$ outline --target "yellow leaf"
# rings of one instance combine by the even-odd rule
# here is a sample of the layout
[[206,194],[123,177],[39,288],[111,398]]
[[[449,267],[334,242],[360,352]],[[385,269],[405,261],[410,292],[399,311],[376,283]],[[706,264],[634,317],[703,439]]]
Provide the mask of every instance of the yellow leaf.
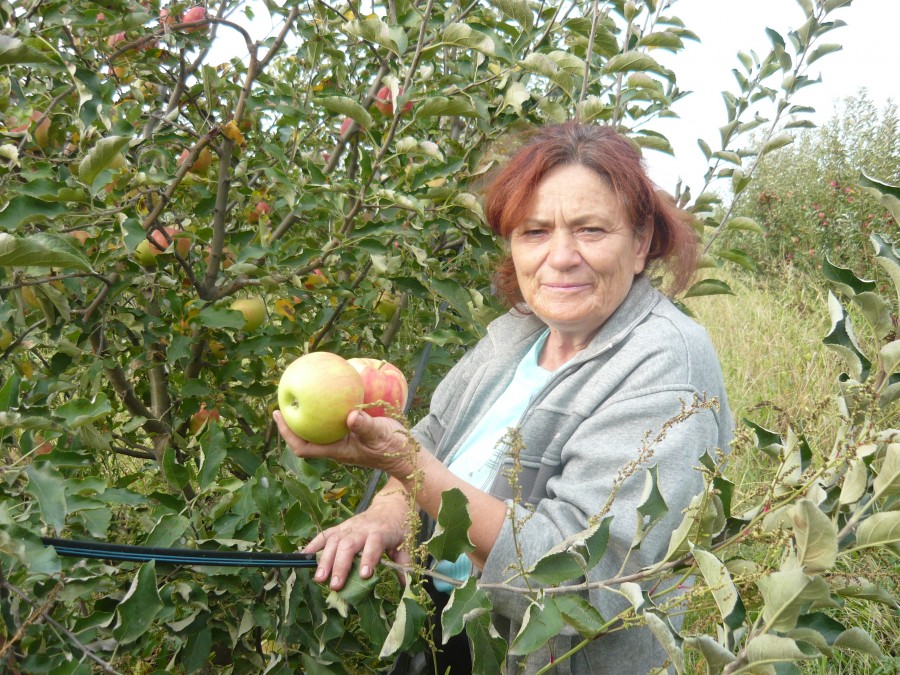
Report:
[[339,499],[345,495],[348,489],[346,486],[340,488],[326,492],[323,496],[323,500],[327,502],[334,501]]
[[232,119],[222,127],[222,133],[228,138],[240,146],[244,146],[246,142],[235,121]]
[[274,308],[274,312],[289,319],[293,319],[296,312],[294,305],[290,300],[282,298],[275,301]]

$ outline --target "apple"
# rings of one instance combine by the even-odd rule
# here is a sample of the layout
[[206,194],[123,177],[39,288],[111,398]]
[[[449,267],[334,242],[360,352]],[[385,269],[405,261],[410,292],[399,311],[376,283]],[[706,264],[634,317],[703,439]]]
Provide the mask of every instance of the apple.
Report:
[[[212,152],[205,146],[200,152],[189,169],[189,173],[199,174],[206,173],[212,162]],[[179,165],[183,164],[187,159],[190,153],[190,151],[186,149],[181,154],[178,161]]]
[[206,408],[206,404],[204,401],[198,411],[191,416],[189,426],[192,435],[196,435],[200,431],[206,426],[213,423],[219,423],[221,420],[221,416],[217,408],[209,409]]
[[118,48],[115,46],[126,40],[126,33],[123,31],[110,36],[107,41],[109,48]]
[[[347,361],[360,375],[364,388],[364,405],[381,402],[390,406],[398,411],[402,411],[406,401],[408,390],[407,382],[402,372],[395,366],[387,361],[371,358],[352,358]],[[378,406],[366,407],[365,411],[372,417],[381,417],[386,415],[385,406]]]
[[364,403],[364,388],[361,376],[348,361],[336,354],[328,352],[312,352],[293,361],[284,371],[280,379],[277,391],[280,410],[288,427],[296,434],[309,442],[317,444],[330,444],[342,439],[350,433],[346,423],[350,411]]
[[[377,92],[374,103],[376,108],[385,116],[392,116],[394,111],[391,88],[384,86]],[[404,113],[411,111],[414,104],[410,101],[403,106],[402,111]],[[403,94],[402,87],[398,92],[399,96]]]
[[249,332],[255,330],[261,326],[266,318],[267,313],[265,301],[261,298],[256,296],[245,298],[241,298],[236,300],[231,304],[230,309],[241,312],[244,316],[245,322],[244,330]]
[[168,8],[161,8],[159,14],[159,23],[160,27],[167,29],[176,23],[180,23],[180,19],[177,15],[173,15]]
[[389,321],[395,314],[399,306],[399,301],[395,296],[383,295],[376,303],[374,307],[375,313],[382,317],[385,321]]
[[187,33],[208,30],[207,11],[204,6],[197,5],[189,8],[184,13],[181,18],[181,23],[190,23],[205,22],[196,26],[186,27],[182,30]]
[[[35,141],[39,148],[43,149],[47,148],[50,143],[50,138],[51,120],[48,114],[35,128],[33,134]],[[40,118],[42,114],[36,111],[32,115],[32,120],[36,120]]]
[[154,267],[158,264],[156,258],[158,252],[156,243],[152,244],[149,240],[144,239],[134,248],[134,257],[136,262],[143,267],[147,268]]
[[0,352],[4,351],[9,348],[13,341],[13,334],[8,328],[4,327],[0,331]]
[[[350,128],[353,122],[352,118],[346,117],[343,121],[340,128],[340,135],[345,136]],[[358,129],[364,131],[364,128],[362,126],[358,126]]]
[[254,223],[258,222],[263,215],[267,215],[271,212],[271,208],[268,203],[263,200],[260,200],[252,211],[248,214],[247,218],[249,222]]

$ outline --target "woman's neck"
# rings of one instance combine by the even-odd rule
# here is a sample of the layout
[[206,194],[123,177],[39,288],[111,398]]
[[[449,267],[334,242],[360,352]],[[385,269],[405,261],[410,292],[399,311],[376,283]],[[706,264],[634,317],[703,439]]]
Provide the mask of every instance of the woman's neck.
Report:
[[552,327],[538,359],[538,363],[542,368],[553,371],[573,358],[581,351],[589,345],[596,332],[592,334],[579,336],[561,333]]

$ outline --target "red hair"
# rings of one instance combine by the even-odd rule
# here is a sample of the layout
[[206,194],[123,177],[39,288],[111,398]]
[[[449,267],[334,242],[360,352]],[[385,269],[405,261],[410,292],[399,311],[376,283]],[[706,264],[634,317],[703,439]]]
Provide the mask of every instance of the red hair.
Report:
[[[605,180],[622,205],[626,218],[638,236],[651,235],[647,264],[658,262],[671,274],[668,291],[674,295],[688,287],[696,269],[697,255],[697,237],[690,223],[690,216],[678,208],[670,196],[658,190],[646,174],[641,156],[635,145],[610,127],[571,122],[541,127],[528,135],[525,142],[499,171],[490,178],[485,191],[485,213],[487,222],[494,233],[508,240],[512,232],[526,216],[535,190],[545,175],[555,168],[566,165],[580,165],[592,170]],[[496,285],[500,295],[511,307],[523,301],[511,256],[507,255],[496,268]]]

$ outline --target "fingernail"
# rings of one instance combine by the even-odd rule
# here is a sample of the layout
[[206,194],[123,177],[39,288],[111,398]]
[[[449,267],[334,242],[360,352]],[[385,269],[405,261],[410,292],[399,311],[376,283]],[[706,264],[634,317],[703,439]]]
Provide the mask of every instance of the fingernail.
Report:
[[334,589],[338,589],[340,585],[340,578],[337,576],[332,576],[331,581],[331,587]]
[[361,567],[360,573],[363,578],[367,578],[370,576],[371,572],[369,566],[365,565]]
[[324,568],[318,568],[315,575],[316,580],[320,581],[324,580],[326,576],[326,572]]

